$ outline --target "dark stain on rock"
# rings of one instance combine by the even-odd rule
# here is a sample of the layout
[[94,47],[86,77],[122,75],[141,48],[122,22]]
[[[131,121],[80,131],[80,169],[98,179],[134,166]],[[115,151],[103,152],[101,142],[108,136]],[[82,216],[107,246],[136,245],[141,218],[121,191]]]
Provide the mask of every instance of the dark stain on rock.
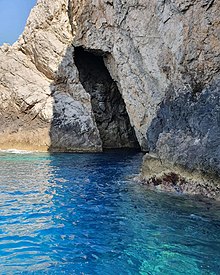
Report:
[[219,113],[220,107],[220,81],[215,81],[213,84],[208,86],[203,89],[202,85],[198,84],[193,90],[179,92],[176,96],[174,92],[172,96],[166,98],[161,104],[156,116],[148,129],[146,134],[149,150],[151,152],[158,152],[161,159],[167,159],[171,161],[175,159],[177,163],[190,170],[196,169],[202,172],[208,172],[219,177],[220,157],[220,117]]

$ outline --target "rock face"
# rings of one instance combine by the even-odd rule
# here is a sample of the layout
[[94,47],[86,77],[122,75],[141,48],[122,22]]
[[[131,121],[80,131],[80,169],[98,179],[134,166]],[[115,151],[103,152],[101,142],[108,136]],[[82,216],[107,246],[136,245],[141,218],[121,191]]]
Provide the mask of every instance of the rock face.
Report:
[[80,80],[84,88],[91,96],[91,102],[93,111],[101,139],[103,148],[121,148],[125,147],[130,148],[140,148],[134,132],[134,129],[131,127],[125,104],[119,91],[117,85],[113,80],[103,62],[103,58],[99,53],[94,54],[86,51],[81,47],[76,47],[74,53],[74,57],[75,63],[79,71]]
[[[194,178],[201,180],[203,173],[210,176],[204,180],[204,185],[210,180],[214,182],[220,177],[220,64],[220,23],[219,18],[220,2],[215,0],[132,0],[128,1],[110,0],[38,0],[36,7],[32,10],[25,29],[18,41],[12,46],[3,45],[0,49],[0,113],[1,117],[0,128],[0,148],[12,147],[33,148],[56,150],[89,151],[98,151],[111,145],[136,147],[134,131],[141,149],[149,152],[142,170],[143,178],[152,179],[158,171],[147,165],[150,161],[162,163],[161,175],[169,172],[185,170],[200,176]],[[108,95],[108,100],[102,100],[105,97],[99,79],[92,79],[92,83],[101,89],[102,93],[89,92],[87,80],[83,78],[74,55],[80,47],[89,53],[101,56],[108,71],[112,86],[107,89],[110,93],[117,89],[119,97]],[[109,124],[109,113],[116,118],[110,128],[103,126]],[[110,139],[112,133],[117,133],[117,140]],[[218,187],[214,193],[219,193]],[[112,109],[117,105],[116,111]]]

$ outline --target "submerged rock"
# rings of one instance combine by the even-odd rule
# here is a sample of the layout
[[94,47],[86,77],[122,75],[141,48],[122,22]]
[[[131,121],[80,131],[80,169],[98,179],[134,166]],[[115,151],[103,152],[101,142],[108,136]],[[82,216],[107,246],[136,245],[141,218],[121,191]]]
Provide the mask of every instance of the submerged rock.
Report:
[[[162,163],[165,170],[168,162],[170,174],[178,167],[178,175],[184,176],[183,170],[190,174],[196,174],[199,179],[205,177],[204,184],[211,185],[214,181],[217,187],[220,176],[220,80],[219,74],[220,26],[219,17],[220,1],[181,1],[177,0],[163,1],[150,0],[114,1],[50,0],[39,0],[31,12],[24,31],[14,46],[4,45],[0,48],[0,148],[11,148],[62,151],[100,151],[104,147],[137,147],[137,140],[142,150],[152,153],[157,161]],[[79,47],[102,58],[114,86],[112,93],[117,90],[119,97],[111,96],[106,97],[106,93],[93,91],[89,92],[78,68],[75,63],[74,55]],[[143,164],[142,175],[146,180],[153,175]],[[91,83],[102,89],[98,80],[93,78]],[[214,192],[219,196],[219,189]],[[150,162],[146,157],[145,163]]]
[[178,194],[200,195],[215,199],[220,200],[220,178],[213,174],[206,172],[202,172],[196,169],[192,170],[187,169],[180,165],[175,164],[166,160],[158,159],[158,157],[150,154],[146,154],[143,161],[142,172],[138,179],[150,189],[156,190],[160,191],[171,192]]

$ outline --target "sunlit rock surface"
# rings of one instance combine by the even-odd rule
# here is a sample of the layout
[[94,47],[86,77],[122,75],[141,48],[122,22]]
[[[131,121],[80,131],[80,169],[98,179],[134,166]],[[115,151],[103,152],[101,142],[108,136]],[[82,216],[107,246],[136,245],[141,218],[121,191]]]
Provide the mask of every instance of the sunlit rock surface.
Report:
[[[98,151],[102,149],[103,143],[97,124],[90,96],[80,81],[79,72],[74,61],[74,47],[81,47],[102,57],[107,68],[124,101],[130,124],[134,129],[140,147],[152,155],[163,163],[168,162],[173,167],[180,167],[192,172],[210,175],[210,178],[220,177],[220,93],[219,74],[220,54],[220,23],[219,18],[220,2],[215,0],[168,0],[143,0],[120,1],[116,0],[56,0],[39,0],[30,15],[25,30],[17,42],[12,46],[2,45],[0,52],[0,148],[19,147],[26,148],[30,147],[48,150],[77,151]],[[146,179],[153,176],[154,172],[143,168],[143,174]]]

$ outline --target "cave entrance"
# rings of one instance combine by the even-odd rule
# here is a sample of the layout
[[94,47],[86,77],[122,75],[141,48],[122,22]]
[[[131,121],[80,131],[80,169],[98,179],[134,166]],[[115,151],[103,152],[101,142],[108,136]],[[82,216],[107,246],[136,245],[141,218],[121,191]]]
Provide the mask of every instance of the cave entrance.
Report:
[[74,57],[75,63],[78,69],[80,81],[84,88],[91,96],[91,103],[97,126],[102,140],[103,148],[139,148],[139,144],[136,137],[134,130],[130,123],[129,117],[127,113],[124,101],[115,82],[112,78],[104,63],[102,51],[87,51],[80,47],[75,47]]

